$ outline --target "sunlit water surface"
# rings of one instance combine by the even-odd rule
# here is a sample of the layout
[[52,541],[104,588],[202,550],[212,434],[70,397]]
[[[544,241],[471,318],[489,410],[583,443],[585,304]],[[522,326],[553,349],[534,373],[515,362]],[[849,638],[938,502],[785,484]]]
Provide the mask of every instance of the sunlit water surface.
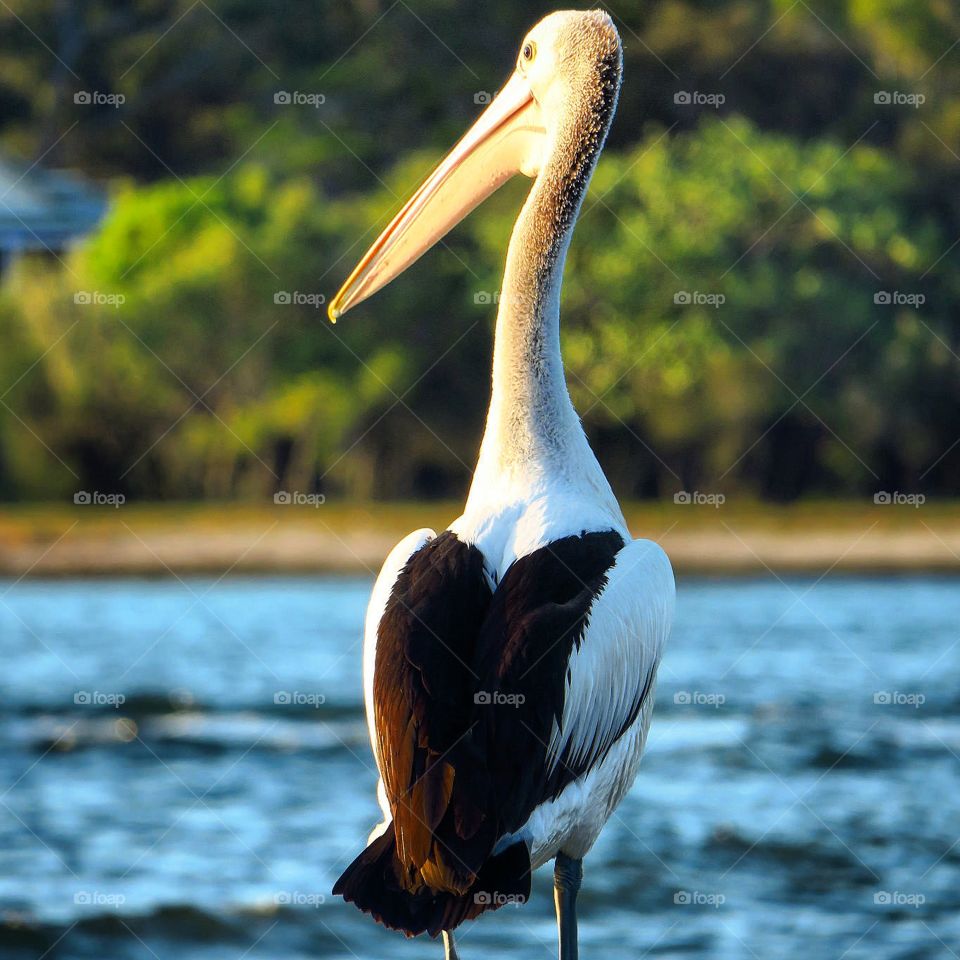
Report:
[[[361,847],[377,813],[361,696],[359,635],[369,580],[333,578],[0,582],[0,957],[60,960],[241,960],[309,958],[440,958],[441,947],[426,938],[406,942],[328,894],[335,878]],[[586,861],[581,916],[582,957],[795,958],[941,958],[960,948],[960,581],[940,578],[789,580],[686,580],[680,584],[676,625],[661,671],[657,708],[640,777]],[[461,929],[461,956],[534,958],[556,955],[549,870],[542,870],[526,907],[509,906]]]

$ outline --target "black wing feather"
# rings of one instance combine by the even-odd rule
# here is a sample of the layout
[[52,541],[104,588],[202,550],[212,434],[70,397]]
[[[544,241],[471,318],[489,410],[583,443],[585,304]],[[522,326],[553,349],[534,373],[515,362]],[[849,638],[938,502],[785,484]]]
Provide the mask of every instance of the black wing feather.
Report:
[[589,612],[624,541],[614,530],[566,537],[515,561],[492,593],[484,572],[484,555],[448,530],[413,553],[398,578],[379,623],[374,682],[374,709],[383,779],[392,812],[396,849],[396,882],[417,897],[436,890],[464,897],[473,889],[499,838],[520,828],[537,805],[554,797],[585,772],[585,764],[559,763],[547,774],[547,751],[554,725],[562,722],[568,658],[583,638]]
[[547,775],[547,752],[554,724],[561,725],[569,657],[583,637],[592,603],[606,583],[606,576],[624,542],[619,533],[608,531],[564,538],[517,560],[504,575],[491,604],[478,641],[477,671],[482,688],[495,693],[490,707],[478,711],[484,730],[485,751],[502,834],[520,829],[536,806],[559,795],[563,788],[587,770],[559,762],[551,775]]

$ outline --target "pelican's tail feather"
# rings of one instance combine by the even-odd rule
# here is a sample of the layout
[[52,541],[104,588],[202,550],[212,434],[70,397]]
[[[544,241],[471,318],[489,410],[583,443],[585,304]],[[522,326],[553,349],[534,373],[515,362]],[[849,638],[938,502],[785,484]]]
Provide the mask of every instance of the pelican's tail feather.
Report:
[[486,861],[469,890],[462,894],[433,890],[424,885],[411,892],[404,885],[405,872],[397,857],[394,826],[391,822],[384,832],[372,842],[346,869],[333,888],[333,893],[354,904],[386,927],[403,932],[410,937],[426,932],[435,937],[445,930],[452,930],[465,920],[472,919],[487,910],[496,909],[507,903],[523,903],[530,896],[531,868],[528,848],[524,842],[516,843]]

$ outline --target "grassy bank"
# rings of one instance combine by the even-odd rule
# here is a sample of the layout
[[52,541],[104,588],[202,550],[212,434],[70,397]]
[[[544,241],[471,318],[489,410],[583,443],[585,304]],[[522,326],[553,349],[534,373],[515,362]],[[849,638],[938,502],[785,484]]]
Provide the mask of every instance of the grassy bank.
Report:
[[[388,550],[403,534],[422,526],[443,527],[456,517],[460,505],[446,502],[425,503],[326,503],[317,507],[267,504],[125,504],[119,507],[64,504],[19,504],[0,507],[0,574],[11,576],[280,572],[284,571],[374,573]],[[960,502],[928,502],[921,506],[877,505],[871,501],[809,502],[784,507],[732,501],[716,506],[667,502],[627,504],[626,513],[634,534],[659,541],[669,553],[678,573],[722,574],[807,572],[960,571]]]

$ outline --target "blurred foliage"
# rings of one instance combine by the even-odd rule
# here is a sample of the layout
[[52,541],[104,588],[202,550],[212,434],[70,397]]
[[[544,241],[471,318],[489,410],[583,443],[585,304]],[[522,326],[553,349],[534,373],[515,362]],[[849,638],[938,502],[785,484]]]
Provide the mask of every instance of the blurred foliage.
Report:
[[[261,497],[280,487],[390,498],[457,495],[465,489],[479,442],[488,390],[493,308],[506,242],[526,185],[511,183],[403,277],[333,328],[316,300],[330,295],[399,203],[476,114],[475,94],[495,90],[512,66],[519,38],[549,5],[371,0],[347,4],[89,0],[12,0],[0,8],[0,148],[25,160],[75,168],[111,184],[112,210],[96,234],[64,258],[25,258],[5,277],[0,304],[0,497],[62,497],[81,487],[144,497]],[[960,493],[958,272],[960,124],[960,14],[952,4],[914,1],[665,0],[612,8],[625,44],[625,83],[619,113],[574,238],[564,287],[564,344],[570,387],[600,459],[621,495],[654,496],[682,488],[739,490],[773,499],[891,489]],[[675,102],[680,90],[723,94],[720,110]],[[73,103],[80,90],[124,94],[120,108]],[[323,95],[320,105],[274,103],[279,90]],[[875,304],[880,290],[924,295],[921,304]],[[924,95],[921,106],[874,102],[883,91]]]

